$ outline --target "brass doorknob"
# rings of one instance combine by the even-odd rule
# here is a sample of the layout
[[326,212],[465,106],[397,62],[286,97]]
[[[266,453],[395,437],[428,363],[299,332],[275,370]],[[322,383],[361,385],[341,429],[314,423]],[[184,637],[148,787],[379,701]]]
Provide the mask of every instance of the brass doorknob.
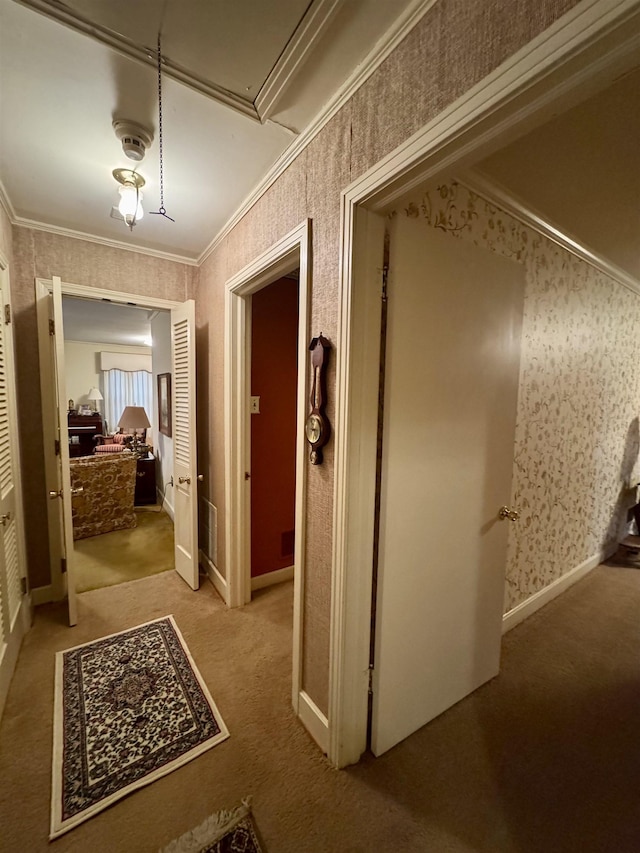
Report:
[[501,520],[505,520],[506,519],[515,522],[519,519],[520,515],[519,510],[512,510],[507,506],[505,505],[500,508],[498,515]]
[[71,494],[72,496],[76,496],[83,493],[84,491],[84,487],[78,487],[76,488],[72,488],[71,490]]
[[203,474],[199,474],[198,476],[197,474],[197,480],[201,482],[204,480],[204,476]]
[[9,512],[0,516],[0,525],[5,526],[6,526],[7,522],[11,520],[11,513]]
[[49,499],[63,498],[62,497],[62,489],[58,490],[50,490],[48,493]]
[[191,482],[191,478],[189,477],[179,477],[178,480],[179,484],[181,484],[185,483],[190,484]]

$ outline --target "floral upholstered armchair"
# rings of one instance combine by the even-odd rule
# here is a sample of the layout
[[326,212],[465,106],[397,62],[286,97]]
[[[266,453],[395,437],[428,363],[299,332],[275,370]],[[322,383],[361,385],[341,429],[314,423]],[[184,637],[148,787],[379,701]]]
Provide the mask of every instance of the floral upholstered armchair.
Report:
[[72,506],[73,531],[74,539],[79,539],[117,530],[136,527],[136,517],[134,509],[134,500],[137,459],[131,454],[122,453],[113,455],[79,457],[70,460],[71,483],[72,489],[83,489],[80,493],[73,497]]

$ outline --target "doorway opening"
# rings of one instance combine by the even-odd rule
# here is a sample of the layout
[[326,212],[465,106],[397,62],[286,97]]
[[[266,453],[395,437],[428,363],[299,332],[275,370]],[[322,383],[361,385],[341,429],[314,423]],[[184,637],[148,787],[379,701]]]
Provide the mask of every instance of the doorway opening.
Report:
[[[197,482],[195,419],[195,305],[192,299],[180,304],[166,300],[63,283],[56,275],[50,280],[36,279],[36,292],[46,477],[48,493],[48,526],[51,558],[52,600],[68,599],[70,625],[77,623],[75,557],[74,539],[84,538],[79,527],[79,510],[86,510],[86,523],[101,522],[100,499],[110,508],[112,518],[120,513],[134,523],[120,523],[122,528],[135,527],[135,503],[158,506],[160,512],[167,507],[167,484],[172,488],[174,531],[173,567],[194,591],[199,585],[197,537]],[[100,369],[110,375],[97,378],[106,394],[94,385],[85,394],[89,402],[69,405],[67,382],[63,302],[63,296],[79,297],[85,304],[69,303],[82,312],[96,307],[96,300],[114,304],[111,310],[121,307],[148,309],[148,323],[155,323],[160,345],[157,354],[157,398],[154,389],[152,356],[149,370],[127,370],[134,358],[144,358],[144,354],[100,351]],[[76,458],[72,456],[83,442],[83,432],[103,430],[93,455]],[[173,446],[159,441],[164,459],[157,458],[146,442],[144,429],[151,435],[173,437]],[[110,429],[98,408],[100,401],[110,409],[109,419],[118,421]],[[127,507],[115,507],[116,498],[126,498]],[[159,328],[165,329],[169,317],[170,343]],[[125,392],[132,379],[133,385],[130,401]],[[71,465],[77,465],[73,487]],[[73,418],[90,419],[96,423],[82,420],[72,424]],[[88,534],[105,532],[88,529]]]
[[[566,111],[605,87],[637,65],[632,48],[637,42],[640,16],[620,14],[618,20],[592,23],[589,10],[576,8],[555,31],[562,48],[559,54],[551,49],[550,31],[495,72],[453,106],[347,188],[342,196],[341,301],[338,348],[344,354],[338,371],[336,395],[343,402],[336,426],[336,476],[332,589],[330,696],[330,759],[339,766],[357,761],[366,748],[369,691],[371,682],[370,659],[371,613],[362,603],[371,601],[376,484],[380,319],[380,270],[384,268],[383,249],[386,217],[395,205],[434,182],[445,184],[452,172],[463,180],[467,169],[540,125],[550,117]],[[420,204],[402,211],[409,218],[421,216]],[[628,287],[631,277],[619,270],[614,274],[620,283]],[[584,251],[583,257],[598,267],[597,253]],[[550,239],[556,244],[564,238],[549,228]],[[580,248],[566,239],[564,243],[574,253]],[[446,213],[437,227],[449,227]],[[513,205],[518,221],[523,212]],[[482,185],[475,178],[469,189]],[[593,30],[582,29],[588,19]],[[456,205],[448,211],[455,219]],[[547,55],[547,67],[539,58]]]
[[[328,722],[302,688],[302,662],[301,649],[304,570],[306,464],[304,426],[307,411],[307,351],[309,330],[310,256],[310,222],[304,221],[227,282],[225,300],[225,443],[227,448],[225,474],[226,498],[225,595],[228,606],[240,606],[251,601],[252,581],[252,419],[261,417],[258,413],[251,415],[251,397],[260,395],[251,388],[252,360],[261,360],[269,370],[270,351],[260,352],[260,342],[252,356],[251,337],[252,298],[257,294],[258,303],[281,290],[288,291],[289,318],[287,326],[290,343],[285,361],[289,377],[287,397],[289,410],[294,409],[294,426],[288,421],[289,438],[281,444],[287,456],[289,490],[292,484],[291,467],[295,471],[292,527],[282,526],[291,515],[290,498],[271,535],[279,560],[289,563],[293,546],[293,563],[275,568],[275,573],[293,574],[292,704],[296,714],[326,752]],[[265,449],[260,458],[267,479],[269,467]],[[292,348],[295,340],[297,369],[293,378]],[[291,437],[295,442],[295,458],[291,458]],[[279,282],[276,289],[269,293],[269,286]],[[295,385],[295,403],[290,399]],[[258,572],[266,577],[272,572]],[[258,295],[266,287],[265,296]],[[277,418],[273,429],[278,430]]]
[[[78,593],[145,577],[174,568],[173,499],[170,478],[173,467],[173,440],[161,432],[156,414],[158,410],[157,377],[171,372],[171,328],[169,311],[65,295],[62,300],[64,324],[66,394],[72,488],[87,482],[88,488],[74,500],[74,542],[76,589]],[[121,497],[101,506],[96,491],[98,470],[117,468],[119,454],[130,452],[135,441],[136,463],[123,479]],[[119,426],[127,407],[134,407],[142,419],[138,430]]]

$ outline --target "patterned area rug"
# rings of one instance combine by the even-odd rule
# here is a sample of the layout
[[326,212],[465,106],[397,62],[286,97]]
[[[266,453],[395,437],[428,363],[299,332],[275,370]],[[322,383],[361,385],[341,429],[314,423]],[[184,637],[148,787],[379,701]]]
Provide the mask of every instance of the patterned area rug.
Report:
[[266,853],[265,848],[260,844],[251,816],[249,803],[246,799],[241,806],[230,812],[223,811],[210,816],[200,826],[168,844],[160,853]]
[[52,839],[71,829],[131,792],[174,770],[227,738],[228,732],[172,616],[168,616],[59,653],[56,657],[51,833]]

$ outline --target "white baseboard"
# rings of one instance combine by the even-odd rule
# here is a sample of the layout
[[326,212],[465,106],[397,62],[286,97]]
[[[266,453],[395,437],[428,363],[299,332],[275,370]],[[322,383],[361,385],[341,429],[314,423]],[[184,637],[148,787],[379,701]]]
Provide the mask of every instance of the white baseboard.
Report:
[[174,511],[174,507],[165,495],[163,500],[163,494],[161,490],[157,488],[157,503],[161,505],[163,511],[171,518],[172,522],[175,522]]
[[33,606],[37,606],[43,604],[51,602],[54,600],[53,589],[53,585],[48,585],[32,588],[30,592]]
[[228,606],[228,592],[226,579],[221,574],[214,564],[201,549],[199,552],[199,563],[204,569],[210,581],[223,600]]
[[252,591],[294,579],[294,566],[290,566],[276,570],[251,578],[251,587]]
[[328,720],[304,690],[299,692],[298,716],[300,720],[325,755],[328,751],[329,741],[329,733]]
[[611,556],[615,552],[607,551],[602,551],[588,559],[568,572],[503,615],[502,630],[503,635],[561,594],[596,567]]
[[23,638],[31,624],[31,599],[29,595],[25,595],[22,600],[20,610],[16,618],[14,628],[4,649],[0,653],[0,719],[1,719],[12,678]]

